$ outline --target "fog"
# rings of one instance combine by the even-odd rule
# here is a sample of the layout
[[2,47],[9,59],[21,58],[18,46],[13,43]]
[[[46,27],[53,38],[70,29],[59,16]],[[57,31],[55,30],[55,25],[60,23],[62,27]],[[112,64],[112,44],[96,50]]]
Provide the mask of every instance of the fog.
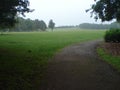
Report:
[[101,23],[100,20],[96,22],[95,22],[94,18],[90,18],[90,14],[89,12],[87,13],[84,11],[87,9],[89,9],[94,2],[94,0],[30,0],[30,7],[31,9],[35,9],[35,11],[31,13],[27,14],[26,13],[26,18],[29,18],[34,20],[35,19],[43,20],[47,23],[48,23],[50,19],[54,19],[53,20],[56,24],[56,26],[71,25],[77,25],[81,23]]

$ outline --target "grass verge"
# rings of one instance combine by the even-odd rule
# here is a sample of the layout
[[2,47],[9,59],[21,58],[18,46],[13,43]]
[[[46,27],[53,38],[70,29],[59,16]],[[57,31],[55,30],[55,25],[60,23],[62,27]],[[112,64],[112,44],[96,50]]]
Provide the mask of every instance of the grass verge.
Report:
[[[112,66],[114,67],[112,68],[115,68],[119,73],[120,71],[120,55],[117,55],[113,54],[112,50],[113,51],[115,52],[116,51],[119,51],[114,49],[114,50],[111,49],[115,47],[108,48],[110,49],[108,50],[109,49],[104,46],[107,44],[102,44],[101,46],[97,48],[97,52],[100,57],[106,62]],[[111,52],[112,52],[112,53],[111,54]]]

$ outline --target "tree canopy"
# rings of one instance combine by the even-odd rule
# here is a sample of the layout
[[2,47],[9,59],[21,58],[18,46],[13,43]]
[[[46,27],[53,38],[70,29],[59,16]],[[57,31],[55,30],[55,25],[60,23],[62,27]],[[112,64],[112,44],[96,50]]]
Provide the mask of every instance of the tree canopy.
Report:
[[30,12],[33,11],[29,9],[29,1],[27,0],[1,0],[0,3],[0,28],[4,28],[11,27],[15,25],[17,18],[16,20],[16,16],[19,14],[22,14],[24,17],[24,13],[26,12]]
[[48,27],[52,29],[53,30],[55,26],[55,24],[52,19],[49,21],[49,23]]
[[91,16],[96,15],[94,17],[97,21],[97,19],[101,19],[102,22],[106,21],[110,21],[111,20],[116,19],[116,21],[120,21],[120,0],[93,0],[95,1],[95,5],[94,3],[91,8],[85,11],[91,11]]

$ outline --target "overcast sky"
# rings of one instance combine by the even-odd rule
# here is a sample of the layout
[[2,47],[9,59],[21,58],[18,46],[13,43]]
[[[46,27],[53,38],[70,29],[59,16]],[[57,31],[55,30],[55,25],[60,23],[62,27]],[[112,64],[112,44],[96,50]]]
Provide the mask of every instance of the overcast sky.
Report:
[[52,19],[53,19],[53,20],[56,24],[56,26],[71,25],[79,25],[81,23],[100,23],[100,21],[96,22],[95,21],[93,18],[90,18],[90,14],[85,12],[86,9],[89,9],[94,2],[94,0],[30,0],[30,7],[31,9],[35,9],[35,11],[31,13],[27,14],[26,13],[26,18],[36,19],[43,20],[48,24],[49,20]]

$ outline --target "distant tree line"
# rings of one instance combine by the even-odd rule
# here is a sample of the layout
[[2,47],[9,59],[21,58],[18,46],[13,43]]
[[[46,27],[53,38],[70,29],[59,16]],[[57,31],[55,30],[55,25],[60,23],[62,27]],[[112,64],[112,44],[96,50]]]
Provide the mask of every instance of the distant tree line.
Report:
[[120,24],[116,22],[109,24],[96,24],[88,23],[84,23],[74,26],[75,25],[66,26],[68,25],[64,26],[59,26],[55,28],[75,28],[88,29],[99,29],[97,30],[101,29],[105,29],[116,28],[120,28]]
[[[18,23],[17,22],[13,28],[3,29],[1,30],[4,31],[11,31],[20,32],[24,32],[39,31],[46,31],[47,28],[50,28],[53,32],[53,30],[55,26],[55,24],[52,19],[49,21],[48,26],[47,25],[43,20],[37,20],[39,19],[32,20],[28,18],[29,19],[25,19],[21,17],[20,17],[17,19]],[[74,28],[78,27],[76,28],[87,29],[105,29],[116,28],[120,28],[120,24],[116,22],[109,24],[95,24],[87,23],[83,23],[79,25],[74,26],[74,25],[59,26],[55,28]]]
[[34,20],[28,19],[18,18],[18,23],[16,23],[15,27],[14,27],[9,31],[19,31],[17,32],[24,31],[36,31],[40,30],[45,31],[47,27],[47,26],[43,20],[37,20],[39,19]]
[[105,29],[116,28],[120,28],[120,24],[116,22],[109,24],[96,24],[84,23],[79,25],[80,28],[85,29]]
[[[16,23],[16,24],[12,29],[11,27],[10,31],[15,31],[19,32],[26,31],[24,32],[37,31],[46,31],[47,27],[47,25],[43,20],[39,20],[37,19],[33,20],[29,19],[25,19],[21,17],[18,18],[18,23]],[[54,26],[52,26],[52,28],[53,30],[55,26],[55,23]],[[49,27],[47,28],[51,28],[51,27]],[[50,23],[49,22],[49,24],[50,24]]]

